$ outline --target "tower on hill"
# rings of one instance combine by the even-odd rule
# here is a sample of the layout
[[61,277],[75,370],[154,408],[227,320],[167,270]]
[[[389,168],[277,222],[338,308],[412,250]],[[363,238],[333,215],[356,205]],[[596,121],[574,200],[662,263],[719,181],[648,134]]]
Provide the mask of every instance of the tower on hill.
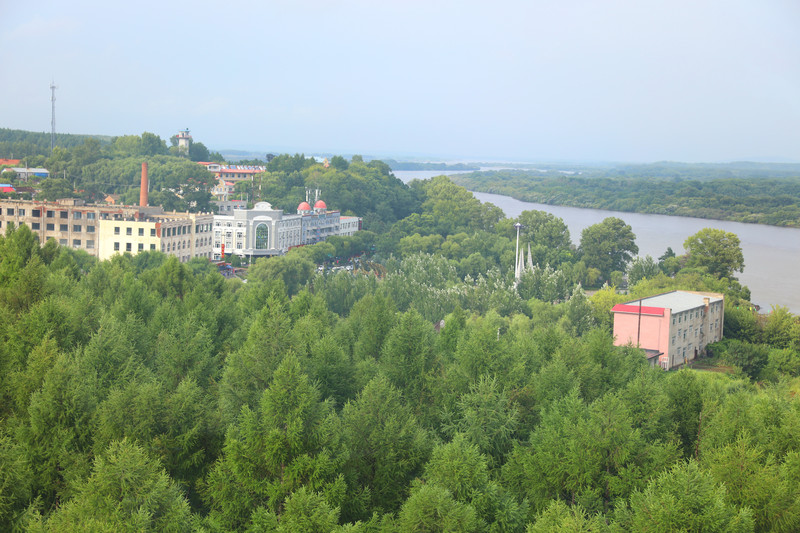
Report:
[[188,128],[185,130],[180,130],[176,136],[178,144],[178,150],[187,154],[189,153],[190,143],[191,145],[192,139]]

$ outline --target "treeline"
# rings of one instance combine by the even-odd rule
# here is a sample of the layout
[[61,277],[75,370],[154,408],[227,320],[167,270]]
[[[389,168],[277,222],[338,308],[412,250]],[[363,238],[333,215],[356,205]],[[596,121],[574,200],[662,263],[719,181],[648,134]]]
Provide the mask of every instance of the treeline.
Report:
[[641,350],[614,346],[608,326],[601,323],[613,291],[607,288],[588,300],[579,288],[569,300],[555,305],[523,300],[503,277],[482,282],[459,278],[445,257],[417,254],[385,267],[385,278],[362,272],[317,273],[302,268],[326,242],[252,265],[247,282],[222,278],[205,259],[183,263],[154,251],[98,263],[85,254],[49,243],[41,248],[25,226],[7,231],[0,246],[0,528],[39,531],[101,530],[298,531],[427,531],[680,530],[793,531],[800,527],[798,352],[797,318],[791,316],[784,329],[753,322],[760,341],[788,333],[787,357],[795,363],[757,384],[743,374],[666,372],[648,367]]
[[142,162],[148,162],[151,190],[150,199],[151,205],[161,205],[168,211],[199,211],[208,212],[212,210],[210,190],[215,181],[214,175],[194,161],[222,158],[217,154],[213,155],[199,142],[192,143],[188,154],[180,153],[175,141],[171,147],[157,135],[145,131],[141,136],[129,135],[114,137],[107,141],[89,136],[68,135],[68,142],[60,143],[51,152],[48,135],[46,147],[42,145],[45,135],[13,130],[0,131],[0,139],[11,139],[0,143],[0,157],[11,157],[17,142],[30,142],[32,147],[25,159],[29,167],[43,167],[49,171],[51,177],[38,182],[21,182],[10,171],[3,174],[14,185],[35,186],[39,191],[37,199],[54,200],[61,198],[78,197],[90,202],[103,202],[108,195],[119,195],[122,202],[130,205],[138,203]]
[[[34,132],[4,128],[0,128],[0,157],[12,159],[29,160],[29,167],[37,167],[30,161],[39,161],[38,156],[45,156],[50,153],[51,145],[51,134],[44,132]],[[93,139],[103,144],[108,144],[111,138],[103,136],[56,133],[55,140],[56,145],[67,149],[79,146],[89,139]]]
[[621,171],[610,177],[602,175],[567,175],[551,171],[546,173],[517,170],[485,171],[451,177],[453,181],[472,190],[508,195],[524,201],[547,204],[621,211],[684,216],[795,227],[800,227],[800,172],[778,178],[731,177],[706,179],[683,179],[679,172],[676,177],[669,177],[669,172],[656,172],[654,176],[635,166],[629,173]]
[[397,161],[389,159],[382,160],[393,170],[412,171],[434,170],[449,171],[472,171],[479,170],[480,167],[472,164],[458,163],[426,162]]

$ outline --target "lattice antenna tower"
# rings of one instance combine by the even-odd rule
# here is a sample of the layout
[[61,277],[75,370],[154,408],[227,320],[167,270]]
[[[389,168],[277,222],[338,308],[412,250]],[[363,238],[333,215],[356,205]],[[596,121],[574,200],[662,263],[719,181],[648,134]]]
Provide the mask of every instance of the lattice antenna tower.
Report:
[[54,81],[51,81],[50,90],[51,88],[51,103],[52,107],[51,116],[51,154],[53,150],[55,145],[55,102],[56,100],[55,95],[55,91],[58,87],[54,85]]

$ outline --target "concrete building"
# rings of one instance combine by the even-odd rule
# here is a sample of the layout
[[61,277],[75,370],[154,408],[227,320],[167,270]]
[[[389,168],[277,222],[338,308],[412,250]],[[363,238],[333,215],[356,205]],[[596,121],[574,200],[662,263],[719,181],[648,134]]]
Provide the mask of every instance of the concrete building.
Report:
[[79,199],[64,199],[53,202],[0,199],[0,230],[4,231],[11,222],[16,226],[25,224],[38,236],[41,244],[53,237],[60,245],[82,250],[100,259],[107,259],[116,253],[130,252],[134,254],[144,250],[158,250],[177,257],[182,261],[187,261],[193,257],[211,257],[213,214],[176,213],[164,212],[159,206],[88,205]]
[[188,154],[190,150],[190,147],[192,140],[188,127],[186,130],[179,131],[176,137],[178,150],[183,153]]
[[267,202],[259,202],[251,209],[233,209],[223,214],[215,215],[213,223],[213,259],[221,259],[224,254],[235,254],[242,257],[260,257],[285,253],[290,247],[302,244],[302,223],[300,215],[284,215],[282,210],[275,209]]
[[32,178],[37,178],[41,179],[49,177],[49,170],[42,168],[14,167],[12,168],[8,168],[3,170],[3,172],[10,171],[15,172],[18,180],[24,181],[28,181]]
[[621,346],[631,344],[644,349],[651,365],[657,365],[666,370],[679,367],[705,353],[706,345],[721,340],[723,331],[724,299],[723,294],[686,291],[673,291],[658,295],[613,306],[615,345]]
[[64,199],[53,202],[22,200],[0,200],[0,230],[4,230],[12,222],[16,227],[24,223],[39,236],[39,242],[44,243],[52,237],[61,245],[83,250],[101,260],[111,258],[114,254],[128,252],[134,254],[142,251],[157,250],[176,257],[183,262],[195,257],[211,258],[213,214],[207,213],[190,213],[164,212],[161,206],[148,206],[148,164],[143,162],[140,189],[140,204],[136,206],[114,205],[88,205],[79,199]]
[[267,202],[259,202],[251,209],[244,209],[231,206],[226,202],[218,202],[220,214],[214,216],[214,241],[213,260],[221,259],[223,254],[233,254],[243,257],[255,257],[284,254],[292,247],[321,242],[334,235],[352,235],[361,229],[361,219],[357,217],[341,217],[339,211],[328,210],[324,201],[318,199],[312,208],[307,201],[301,202],[297,210],[297,214],[286,214],[281,210],[275,209]]
[[216,208],[216,212],[222,215],[226,214],[230,214],[234,209],[247,209],[247,202],[243,200],[212,200],[211,202]]
[[361,218],[357,217],[349,216],[340,216],[339,221],[339,236],[350,236],[361,230]]
[[159,251],[176,257],[182,262],[186,262],[195,257],[212,258],[212,236],[213,214],[197,213],[155,213],[139,217],[113,217],[99,220],[99,249],[97,255],[101,260],[111,258],[114,254],[127,252],[134,254],[143,251]]

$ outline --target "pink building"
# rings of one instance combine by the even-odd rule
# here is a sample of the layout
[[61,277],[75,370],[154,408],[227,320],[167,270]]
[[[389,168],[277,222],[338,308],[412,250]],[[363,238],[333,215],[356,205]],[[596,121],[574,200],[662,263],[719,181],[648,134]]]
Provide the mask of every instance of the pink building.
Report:
[[722,294],[687,291],[674,291],[617,305],[612,308],[614,315],[614,336],[616,345],[624,345],[631,344],[644,350],[651,365],[658,365],[667,370],[678,367],[704,353],[708,344],[721,340],[722,336],[724,310],[723,310],[724,298]]

